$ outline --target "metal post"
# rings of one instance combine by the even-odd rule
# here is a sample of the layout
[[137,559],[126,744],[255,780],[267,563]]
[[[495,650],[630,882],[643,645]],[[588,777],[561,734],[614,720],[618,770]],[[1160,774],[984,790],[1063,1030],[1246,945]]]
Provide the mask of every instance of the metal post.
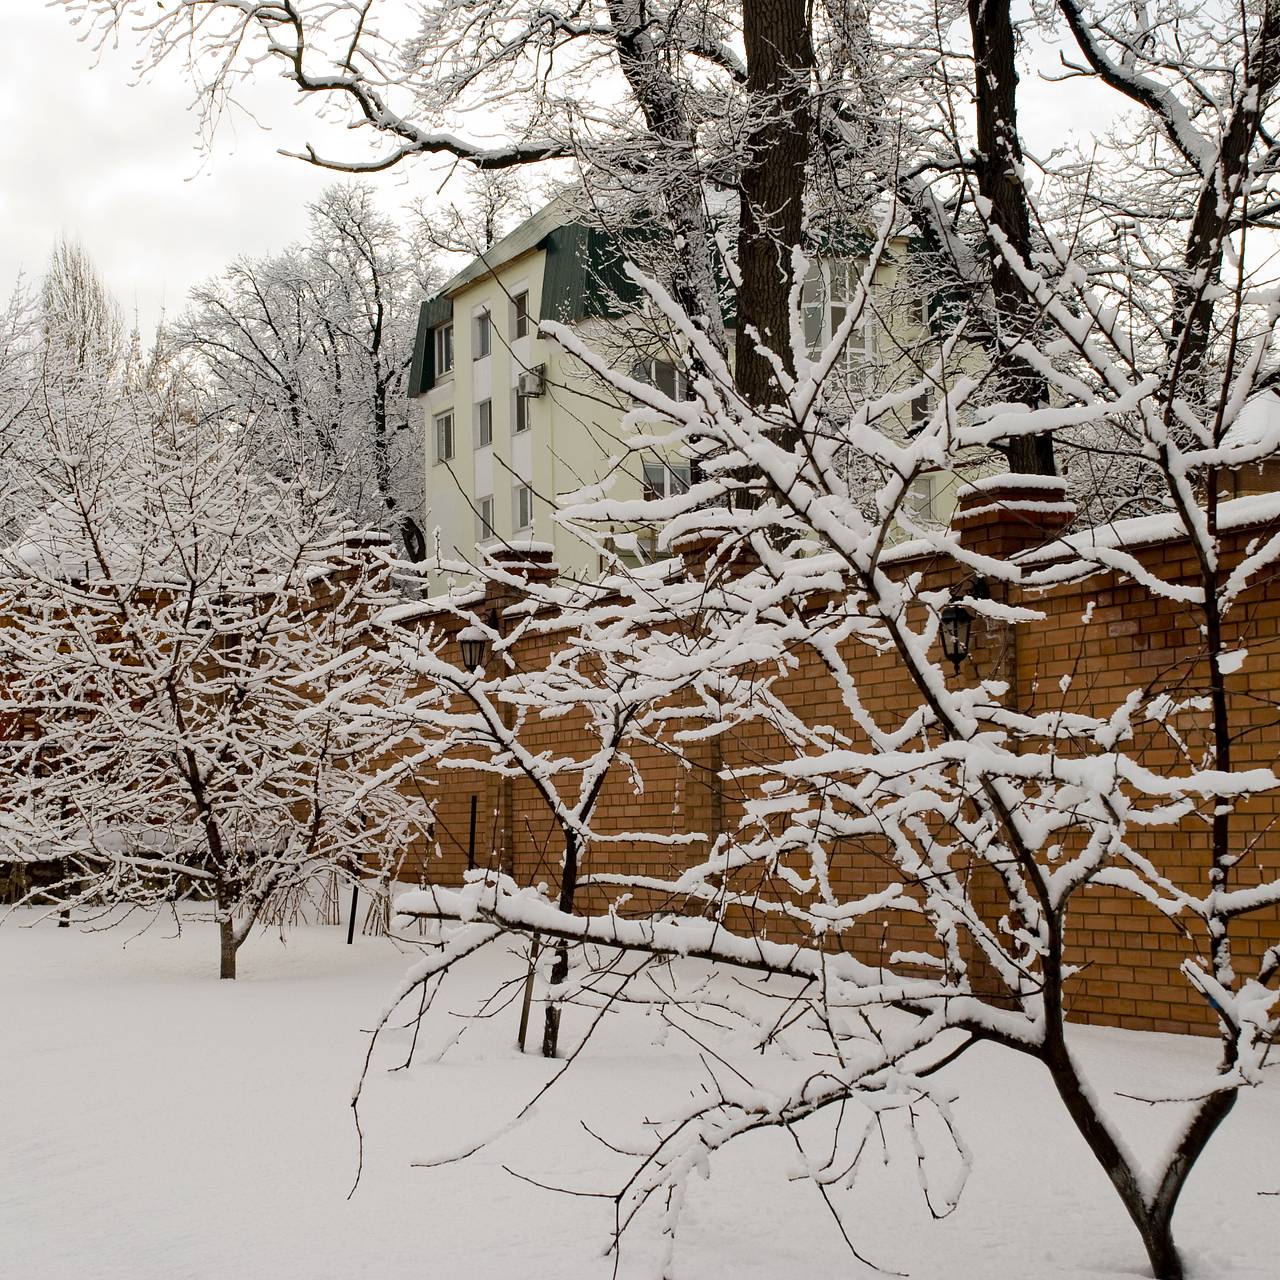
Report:
[[524,1053],[537,960],[540,948],[540,935],[534,934],[532,938],[532,948],[530,962],[525,984],[519,1028],[518,1041],[520,1051]]
[[358,885],[353,885],[347,937],[347,945],[352,945],[353,941],[358,898]]
[[472,794],[470,801],[470,816],[467,861],[467,871],[475,870],[475,848],[478,795]]

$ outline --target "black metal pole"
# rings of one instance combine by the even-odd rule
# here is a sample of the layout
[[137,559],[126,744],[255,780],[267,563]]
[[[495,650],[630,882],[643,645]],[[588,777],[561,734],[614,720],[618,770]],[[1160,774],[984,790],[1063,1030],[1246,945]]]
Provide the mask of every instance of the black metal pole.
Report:
[[478,797],[474,793],[470,799],[470,812],[469,835],[467,859],[467,871],[475,869],[475,847]]
[[358,897],[358,885],[353,885],[347,938],[347,945],[352,945],[353,941]]
[[525,1053],[525,1048],[537,962],[540,949],[540,935],[536,933],[532,935],[530,960],[524,987],[518,1035],[518,1046],[521,1053]]

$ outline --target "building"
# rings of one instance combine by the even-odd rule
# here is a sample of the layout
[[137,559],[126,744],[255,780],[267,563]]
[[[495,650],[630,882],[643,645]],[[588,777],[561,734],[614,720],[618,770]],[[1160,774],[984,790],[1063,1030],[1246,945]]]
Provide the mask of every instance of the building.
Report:
[[[538,322],[554,320],[584,328],[607,328],[637,291],[622,273],[622,260],[603,232],[567,219],[563,202],[553,202],[467,266],[422,306],[409,391],[421,407],[425,430],[427,527],[439,529],[442,554],[474,560],[474,546],[529,539],[551,545],[563,572],[581,577],[600,570],[601,549],[551,519],[557,497],[609,478],[611,496],[626,499],[667,492],[688,482],[688,462],[650,450],[642,457],[627,457],[618,432],[626,407],[556,343],[537,336]],[[653,540],[642,531],[619,531],[619,548],[640,560],[653,553]]]
[[[476,547],[528,540],[550,545],[563,574],[592,577],[601,570],[605,548],[637,563],[659,555],[657,529],[641,525],[594,530],[584,538],[552,518],[558,497],[604,482],[613,500],[666,496],[689,484],[690,464],[674,450],[628,451],[620,426],[628,405],[555,342],[538,336],[538,322],[554,321],[575,326],[592,343],[609,343],[632,371],[678,396],[683,377],[630,322],[618,324],[639,295],[623,270],[623,255],[604,231],[574,221],[566,201],[554,201],[468,265],[421,307],[409,392],[421,409],[426,453],[426,529],[439,531],[441,554],[474,562]],[[805,288],[805,328],[812,344],[829,338],[857,281],[856,260],[822,262]],[[912,336],[928,331],[923,309],[915,315],[869,316],[866,327],[849,344],[845,361],[868,366],[882,353],[901,351]],[[954,477],[923,476],[911,498],[917,519],[945,524],[954,505]],[[903,239],[876,278],[877,292],[888,298],[907,242]]]

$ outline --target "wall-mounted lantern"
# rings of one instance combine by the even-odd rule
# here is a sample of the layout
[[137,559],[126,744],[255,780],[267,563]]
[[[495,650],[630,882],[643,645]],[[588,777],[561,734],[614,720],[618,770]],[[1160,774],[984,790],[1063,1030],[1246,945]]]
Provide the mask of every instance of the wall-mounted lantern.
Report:
[[462,664],[465,669],[473,672],[479,670],[484,664],[487,657],[488,645],[488,636],[482,627],[473,625],[463,628],[458,634],[458,638]]
[[964,606],[955,601],[950,601],[942,610],[940,616],[940,638],[944,656],[952,663],[954,672],[958,673],[962,662],[969,656],[972,619],[970,611]]

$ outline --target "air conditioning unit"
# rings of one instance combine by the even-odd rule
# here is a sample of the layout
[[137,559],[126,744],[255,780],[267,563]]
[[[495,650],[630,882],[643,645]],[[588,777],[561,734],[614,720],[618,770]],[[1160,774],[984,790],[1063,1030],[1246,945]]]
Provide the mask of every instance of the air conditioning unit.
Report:
[[546,386],[546,365],[539,365],[532,369],[521,373],[518,378],[517,387],[517,394],[522,397],[537,397],[544,394]]

